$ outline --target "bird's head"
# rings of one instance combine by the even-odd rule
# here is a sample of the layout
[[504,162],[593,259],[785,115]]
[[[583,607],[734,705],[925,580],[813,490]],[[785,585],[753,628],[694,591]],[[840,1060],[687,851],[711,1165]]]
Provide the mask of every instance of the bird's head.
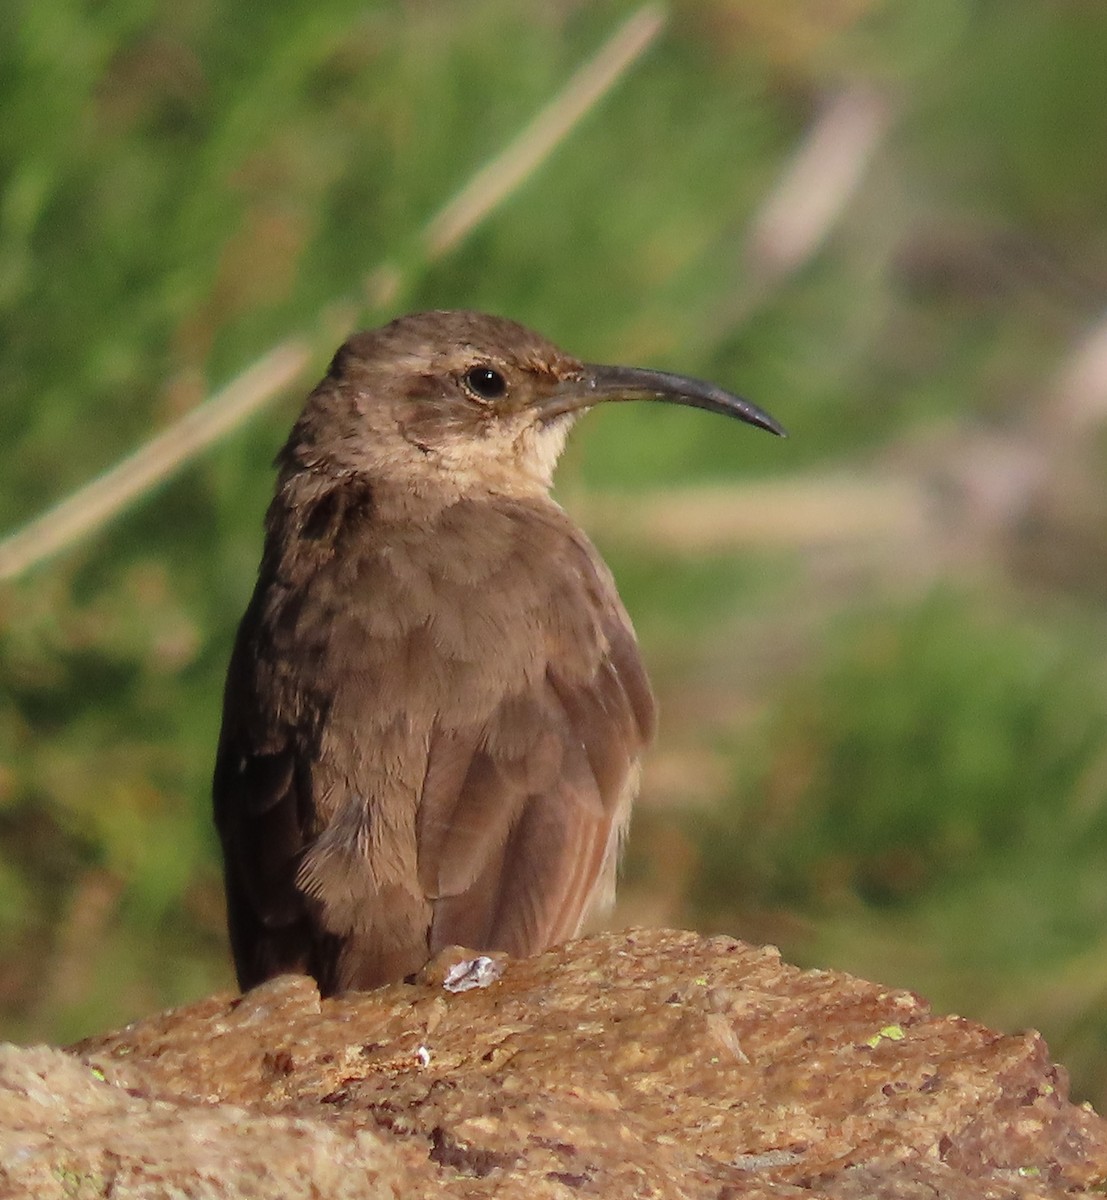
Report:
[[468,311],[434,311],[404,316],[381,328],[352,336],[336,353],[327,375],[310,397],[279,460],[286,471],[315,470],[393,480],[415,492],[437,490],[460,494],[491,492],[522,495],[546,492],[569,429],[578,415],[595,405],[610,400],[651,399],[707,409],[737,418],[782,436],[785,431],[767,414],[746,401],[708,383],[652,370],[583,363],[523,326],[506,319]]

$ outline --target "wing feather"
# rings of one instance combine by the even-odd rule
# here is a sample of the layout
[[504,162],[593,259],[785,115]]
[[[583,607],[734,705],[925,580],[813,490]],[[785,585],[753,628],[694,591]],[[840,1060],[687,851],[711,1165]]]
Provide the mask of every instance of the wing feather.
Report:
[[305,841],[303,814],[305,805],[297,781],[297,760],[289,734],[259,719],[262,711],[251,696],[255,656],[251,643],[252,620],[249,609],[232,652],[225,695],[224,716],[213,780],[214,817],[223,846],[229,932],[238,980],[243,989],[283,971],[314,971],[318,947],[313,938],[305,899],[294,882]]
[[[528,955],[576,932],[610,876],[636,781],[639,755],[654,730],[654,702],[629,622],[607,574],[590,547],[577,543],[575,602],[590,595],[598,634],[595,653],[554,641],[543,678],[523,695],[505,696],[482,725],[434,734],[419,815],[420,878],[434,905],[431,951],[455,943]],[[470,746],[472,754],[466,770],[463,757]]]

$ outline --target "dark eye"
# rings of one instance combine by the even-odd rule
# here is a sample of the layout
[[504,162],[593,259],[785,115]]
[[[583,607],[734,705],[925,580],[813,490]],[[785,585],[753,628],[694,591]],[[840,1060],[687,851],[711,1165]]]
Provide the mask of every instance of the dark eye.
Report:
[[465,385],[477,396],[486,400],[493,400],[503,396],[507,389],[507,384],[503,375],[492,367],[481,366],[468,369],[463,378]]

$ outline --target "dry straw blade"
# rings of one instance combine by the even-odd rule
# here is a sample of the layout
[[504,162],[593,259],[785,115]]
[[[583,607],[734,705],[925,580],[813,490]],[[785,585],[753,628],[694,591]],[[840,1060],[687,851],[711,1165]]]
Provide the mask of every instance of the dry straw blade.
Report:
[[[284,340],[250,365],[222,389],[104,473],[0,542],[0,580],[12,579],[89,536],[292,386],[322,349],[322,334],[305,334]],[[469,182],[430,220],[420,237],[423,262],[430,263],[448,253],[483,222],[547,161],[553,152],[633,67],[659,36],[667,17],[664,5],[647,4],[635,11],[506,148],[474,173]],[[370,292],[379,293],[378,280],[391,279],[391,288],[375,298],[383,304],[400,283],[387,264],[368,274]]]

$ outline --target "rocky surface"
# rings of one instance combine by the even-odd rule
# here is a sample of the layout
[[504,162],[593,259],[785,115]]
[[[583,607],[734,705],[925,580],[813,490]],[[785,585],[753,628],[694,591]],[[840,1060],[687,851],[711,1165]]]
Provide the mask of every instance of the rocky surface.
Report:
[[322,1001],[308,979],[285,977],[242,997],[217,996],[63,1050],[7,1047],[0,1055],[0,1195],[47,1197],[367,1196],[736,1198],[741,1197],[1061,1197],[1104,1188],[1107,1177],[1107,1122],[1067,1100],[1065,1078],[1037,1034],[1002,1035],[958,1017],[934,1017],[920,999],[834,972],[802,972],[781,962],[775,951],[688,933],[652,931],[602,935],[484,972],[480,987],[455,992],[444,985],[457,953],[441,956],[414,984]]

